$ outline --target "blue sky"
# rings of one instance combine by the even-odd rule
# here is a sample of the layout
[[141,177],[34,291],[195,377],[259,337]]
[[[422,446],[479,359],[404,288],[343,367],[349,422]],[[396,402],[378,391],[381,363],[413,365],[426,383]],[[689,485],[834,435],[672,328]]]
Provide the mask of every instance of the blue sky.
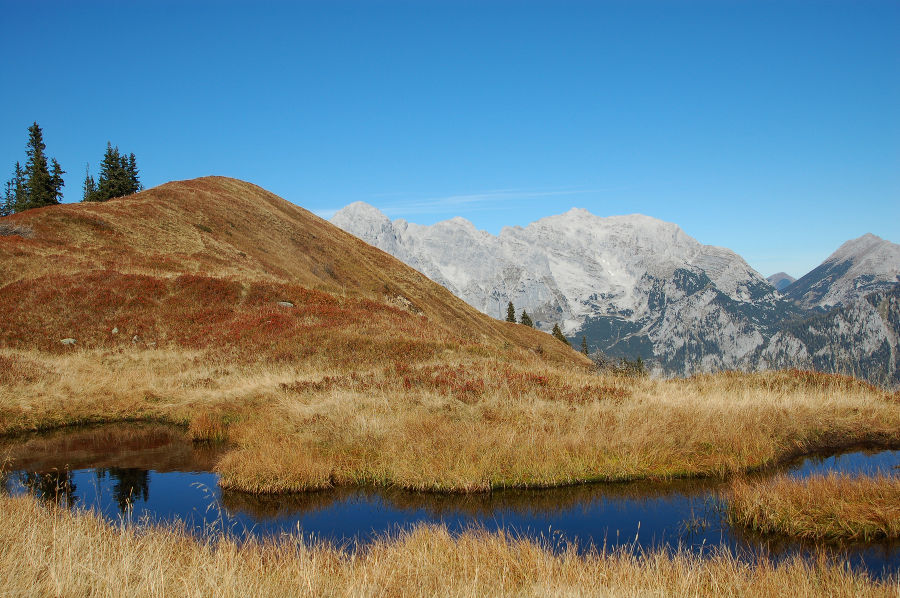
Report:
[[317,2],[48,2],[0,0],[4,26],[0,32],[0,176],[5,180],[23,157],[28,125],[35,120],[42,126],[48,151],[67,171],[65,201],[79,201],[86,162],[95,170],[107,141],[136,154],[145,186],[216,173],[251,181],[323,216],[358,199],[378,206],[392,217],[427,224],[459,215],[492,232],[581,206],[598,215],[642,213],[676,223],[701,242],[730,247],[766,276],[781,269],[797,277],[815,266],[843,242],[869,232],[900,243],[900,2],[754,1],[503,2],[499,1]]

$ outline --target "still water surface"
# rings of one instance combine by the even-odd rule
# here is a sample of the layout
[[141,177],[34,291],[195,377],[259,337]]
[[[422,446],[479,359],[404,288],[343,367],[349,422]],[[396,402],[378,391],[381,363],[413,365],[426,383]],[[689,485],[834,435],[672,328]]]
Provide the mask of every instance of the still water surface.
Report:
[[[699,552],[722,546],[740,554],[782,556],[812,550],[813,544],[758,537],[724,523],[717,494],[726,486],[722,481],[702,480],[585,485],[559,489],[456,495],[411,492],[396,489],[350,488],[285,496],[257,496],[220,490],[212,469],[223,448],[191,443],[182,429],[155,424],[123,424],[63,431],[0,442],[0,460],[8,463],[0,480],[5,491],[15,494],[27,492],[72,506],[94,509],[110,520],[169,522],[181,520],[197,534],[220,533],[223,529],[240,537],[263,537],[296,532],[350,546],[421,523],[440,523],[457,532],[475,526],[541,538],[561,547],[572,541],[582,548],[635,544],[643,548],[683,546]],[[837,455],[804,458],[780,470],[797,477],[830,471],[900,475],[900,451],[855,451]],[[900,572],[900,542],[885,542],[828,547],[840,558],[879,577]]]

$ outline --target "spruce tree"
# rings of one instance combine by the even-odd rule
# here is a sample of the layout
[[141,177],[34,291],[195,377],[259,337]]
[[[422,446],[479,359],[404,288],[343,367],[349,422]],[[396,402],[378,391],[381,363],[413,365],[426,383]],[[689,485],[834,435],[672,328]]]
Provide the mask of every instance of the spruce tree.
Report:
[[96,195],[97,191],[95,180],[90,173],[90,166],[88,162],[85,171],[85,178],[83,184],[83,202],[97,201]]
[[[127,157],[121,154],[117,146],[113,146],[108,142],[106,151],[101,162],[99,175],[94,187],[94,192],[84,194],[84,201],[102,201],[135,193],[142,189],[135,157],[133,153]],[[89,183],[93,181],[89,174],[85,178],[85,191],[91,187]]]
[[129,189],[131,194],[139,192],[143,189],[139,179],[139,173],[134,152],[129,154],[126,168],[129,184]]
[[4,200],[6,214],[11,214],[25,209],[25,194],[26,190],[25,177],[25,172],[20,163],[16,161],[13,178],[7,181],[6,195]]
[[558,324],[554,324],[554,326],[552,330],[552,334],[555,338],[559,340],[567,346],[571,346],[568,341],[562,332]]
[[127,189],[128,185],[126,172],[122,165],[122,159],[118,147],[114,147],[108,142],[106,151],[100,165],[100,171],[97,183],[97,201],[104,201],[116,197],[127,195]]
[[26,210],[61,203],[64,181],[62,176],[65,172],[54,158],[48,159],[45,153],[46,146],[44,145],[41,127],[35,122],[28,129],[29,137],[26,147],[27,160],[24,169],[19,162],[16,163],[13,177],[7,183],[0,213],[9,214]]
[[62,192],[62,187],[65,185],[62,176],[65,172],[54,157],[51,161],[51,167],[50,174],[51,186],[53,193],[53,203],[58,204],[60,203],[63,195]]
[[59,203],[57,193],[44,151],[46,147],[42,138],[42,130],[35,121],[29,129],[29,139],[26,150],[28,158],[25,168],[25,199],[23,209],[30,209]]
[[25,169],[21,166],[19,162],[16,162],[14,173],[14,210],[17,212],[27,209],[27,182]]
[[584,355],[588,355],[589,353],[588,347],[586,339],[586,336],[583,336],[582,342],[581,345],[581,351]]
[[533,322],[531,318],[523,308],[519,323],[525,325],[529,327],[533,327]]
[[0,203],[0,217],[6,216],[12,213],[13,199],[13,180],[7,180],[3,199]]
[[510,300],[507,307],[507,313],[506,322],[516,323],[515,309],[512,302]]

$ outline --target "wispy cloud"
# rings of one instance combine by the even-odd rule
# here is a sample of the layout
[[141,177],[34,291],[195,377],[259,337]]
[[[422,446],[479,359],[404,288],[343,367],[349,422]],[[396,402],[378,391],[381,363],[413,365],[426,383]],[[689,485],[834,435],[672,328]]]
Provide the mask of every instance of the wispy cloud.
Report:
[[[553,197],[571,196],[591,193],[591,190],[577,189],[537,190],[515,189],[502,189],[473,193],[442,196],[434,197],[380,202],[379,208],[388,215],[425,214],[431,214],[459,210],[464,210],[468,212],[495,209],[511,202],[516,202]],[[375,197],[389,197],[388,193]]]
[[[501,189],[474,193],[427,197],[415,196],[411,193],[380,193],[374,194],[364,201],[373,205],[390,217],[404,217],[417,214],[443,214],[462,215],[476,211],[486,211],[505,208],[509,203],[558,197],[573,196],[596,193],[596,190],[580,189]],[[319,217],[328,220],[344,206],[334,208],[321,208],[312,211]]]

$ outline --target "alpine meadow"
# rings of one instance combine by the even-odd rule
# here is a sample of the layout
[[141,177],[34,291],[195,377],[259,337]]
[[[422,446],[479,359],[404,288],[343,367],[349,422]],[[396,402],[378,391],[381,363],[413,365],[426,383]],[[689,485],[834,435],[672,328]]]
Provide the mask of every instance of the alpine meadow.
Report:
[[0,81],[0,401],[0,597],[425,597],[900,597],[900,4],[893,0],[806,2],[611,0],[600,2],[401,0],[38,2],[1,1]]
[[[303,492],[343,485],[380,485],[439,492],[466,492],[692,476],[732,476],[767,467],[801,454],[865,444],[888,447],[900,444],[900,395],[842,376],[796,371],[749,374],[727,373],[668,380],[598,370],[587,357],[538,329],[486,317],[402,263],[303,210],[255,186],[231,179],[213,177],[169,184],[108,202],[55,206],[8,216],[0,243],[3,364],[0,427],[5,435],[64,426],[136,420],[160,421],[185,426],[196,441],[227,441],[232,448],[215,465],[222,487],[253,493]],[[689,568],[670,575],[703,576],[704,564],[674,556],[668,567]],[[632,566],[620,556],[608,555],[588,566]],[[60,512],[62,528],[82,525]],[[3,503],[5,509],[21,509],[21,498]],[[241,547],[248,555],[276,547]],[[158,570],[161,580],[180,571]],[[453,550],[466,550],[467,536]]]

